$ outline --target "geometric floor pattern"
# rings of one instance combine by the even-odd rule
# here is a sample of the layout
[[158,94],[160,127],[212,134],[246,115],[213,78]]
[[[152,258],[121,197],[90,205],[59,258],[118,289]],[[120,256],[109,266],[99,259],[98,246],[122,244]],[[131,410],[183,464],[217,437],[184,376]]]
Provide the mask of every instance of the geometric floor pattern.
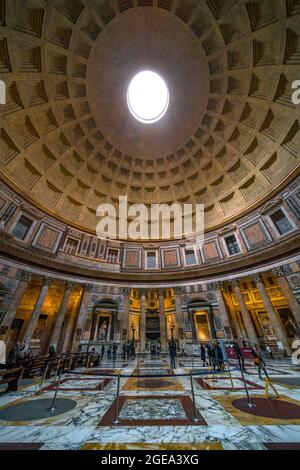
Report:
[[[41,389],[39,379],[23,382],[18,392],[0,393],[0,450],[22,449],[33,450],[123,450],[127,449],[154,450],[236,450],[300,449],[300,369],[288,361],[267,361],[267,369],[279,398],[269,386],[269,400],[265,396],[265,384],[258,376],[253,364],[248,364],[245,376],[248,392],[253,408],[249,407],[245,388],[235,361],[231,361],[229,374],[212,374],[210,367],[202,367],[202,363],[195,358],[192,362],[185,358],[179,358],[174,378],[171,374],[168,357],[159,359],[149,358],[116,363],[105,361],[97,368],[97,373],[108,373],[113,370],[126,376],[120,381],[120,399],[116,401],[117,377],[97,376],[95,370],[89,370],[95,375],[87,375],[85,369],[63,376],[58,391],[59,403],[55,412],[48,410],[56,385],[54,380],[46,381]],[[189,373],[192,369],[200,374],[193,380],[195,403],[193,397]]]

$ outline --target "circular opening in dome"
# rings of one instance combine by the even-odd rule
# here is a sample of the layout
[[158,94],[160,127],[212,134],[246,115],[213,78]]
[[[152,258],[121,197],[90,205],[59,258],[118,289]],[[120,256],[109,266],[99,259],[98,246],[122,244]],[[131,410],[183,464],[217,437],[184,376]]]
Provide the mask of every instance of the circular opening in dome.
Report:
[[169,104],[169,91],[165,82],[161,76],[152,71],[144,71],[137,74],[132,80],[129,86],[127,94],[127,101],[128,107],[132,115],[140,122],[147,124],[152,124],[159,121],[166,114]]

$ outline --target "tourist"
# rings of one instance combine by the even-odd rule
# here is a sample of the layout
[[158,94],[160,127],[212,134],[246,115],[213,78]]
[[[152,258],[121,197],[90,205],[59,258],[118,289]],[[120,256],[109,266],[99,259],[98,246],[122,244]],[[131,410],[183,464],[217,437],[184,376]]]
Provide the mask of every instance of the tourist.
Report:
[[270,379],[266,370],[265,364],[261,354],[258,349],[258,348],[254,346],[252,349],[253,361],[255,365],[258,369],[259,378],[262,380],[263,380],[261,373],[263,369],[263,371],[268,380]]
[[51,358],[56,357],[56,351],[54,346],[53,345],[49,347],[48,354],[48,358]]
[[212,361],[211,356],[212,352],[211,349],[211,345],[208,343],[206,346],[207,354],[209,362],[209,365],[212,366]]
[[111,360],[112,348],[111,344],[108,345],[107,354],[107,359],[110,360]]
[[216,344],[214,344],[210,347],[211,357],[211,364],[214,372],[216,372],[216,368],[219,372],[220,371],[219,360],[218,349]]
[[18,350],[18,362],[21,362],[28,358],[27,357],[29,347],[25,344],[24,340],[19,347]]
[[245,373],[246,371],[244,363],[244,360],[242,352],[237,342],[234,342],[232,346],[232,348],[233,348],[238,360],[240,369],[242,369]]
[[0,370],[6,368],[6,345],[2,337],[0,337]]
[[177,350],[176,343],[173,341],[169,343],[169,347],[170,359],[171,367],[172,369],[176,369],[176,362]]
[[206,350],[205,346],[201,343],[200,347],[200,351],[201,359],[203,363],[203,367],[208,366],[208,362],[206,360]]
[[127,342],[123,342],[122,348],[123,356],[123,360],[124,362],[126,358],[127,346]]
[[118,347],[117,343],[113,343],[113,348],[112,346],[113,354],[113,358],[114,362],[116,360]]
[[8,355],[7,362],[7,368],[9,369],[13,369],[17,367],[18,363],[18,358],[19,346],[17,342],[13,345],[13,346]]
[[275,359],[274,358],[271,346],[270,345],[266,345],[266,350],[268,354],[271,359]]
[[102,344],[101,349],[101,361],[102,361],[105,354],[105,346],[106,345]]
[[216,346],[218,357],[218,366],[220,371],[224,371],[225,366],[224,365],[224,355],[222,349],[218,343],[217,342]]

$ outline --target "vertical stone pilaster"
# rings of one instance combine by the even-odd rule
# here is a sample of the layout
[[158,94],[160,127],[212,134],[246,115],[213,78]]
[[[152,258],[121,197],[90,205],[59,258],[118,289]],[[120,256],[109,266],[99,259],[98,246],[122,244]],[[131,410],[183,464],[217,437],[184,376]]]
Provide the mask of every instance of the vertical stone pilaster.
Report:
[[130,313],[130,289],[124,289],[123,291],[124,299],[123,308],[122,329],[122,335],[124,340],[129,339],[130,333],[130,327],[129,323]]
[[298,325],[298,328],[300,328],[300,306],[288,281],[286,277],[285,276],[284,269],[282,268],[278,268],[273,270],[272,269],[272,273],[275,277],[282,292],[286,298],[290,308],[296,321]]
[[73,287],[73,283],[66,283],[65,290],[63,296],[54,326],[49,343],[49,346],[54,346],[56,350],[58,345],[62,329],[63,324],[65,317],[70,296],[71,291]]
[[7,342],[9,338],[9,331],[12,323],[15,318],[18,308],[32,278],[31,274],[24,271],[20,272],[20,278],[14,293],[10,304],[6,312],[1,324],[1,331],[4,337],[4,341]]
[[146,293],[145,289],[142,289],[140,295],[140,303],[141,307],[140,316],[140,352],[141,352],[145,351],[146,343]]
[[23,339],[24,343],[29,346],[36,326],[38,320],[41,312],[41,310],[45,300],[48,293],[51,280],[50,278],[44,278],[42,287],[37,300],[35,306],[28,323],[26,329]]
[[91,295],[93,289],[93,285],[89,284],[85,284],[87,285],[84,285],[83,290],[80,307],[78,315],[76,322],[76,326],[75,333],[72,346],[72,352],[76,352],[80,343],[87,314],[87,310]]
[[263,282],[263,277],[259,274],[253,275],[253,277],[267,312],[270,319],[276,335],[278,339],[283,345],[287,353],[290,354],[292,353],[289,342],[283,327],[270,299],[267,291]]
[[160,288],[159,293],[159,301],[160,321],[160,337],[161,351],[166,351],[167,347],[167,341],[166,320],[165,316],[164,299],[164,290]]
[[240,309],[243,320],[247,335],[249,339],[252,344],[256,344],[258,343],[258,339],[247,307],[241,290],[239,280],[234,280],[233,282],[234,290],[235,294],[236,294]]

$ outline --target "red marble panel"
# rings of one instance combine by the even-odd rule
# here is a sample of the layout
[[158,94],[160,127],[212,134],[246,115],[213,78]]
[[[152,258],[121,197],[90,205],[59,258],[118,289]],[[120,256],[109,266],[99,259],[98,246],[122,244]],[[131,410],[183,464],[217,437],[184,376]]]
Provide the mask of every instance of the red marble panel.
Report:
[[266,241],[267,237],[259,223],[256,223],[252,225],[246,228],[245,228],[244,232],[248,240],[250,245],[253,246],[257,245]]

